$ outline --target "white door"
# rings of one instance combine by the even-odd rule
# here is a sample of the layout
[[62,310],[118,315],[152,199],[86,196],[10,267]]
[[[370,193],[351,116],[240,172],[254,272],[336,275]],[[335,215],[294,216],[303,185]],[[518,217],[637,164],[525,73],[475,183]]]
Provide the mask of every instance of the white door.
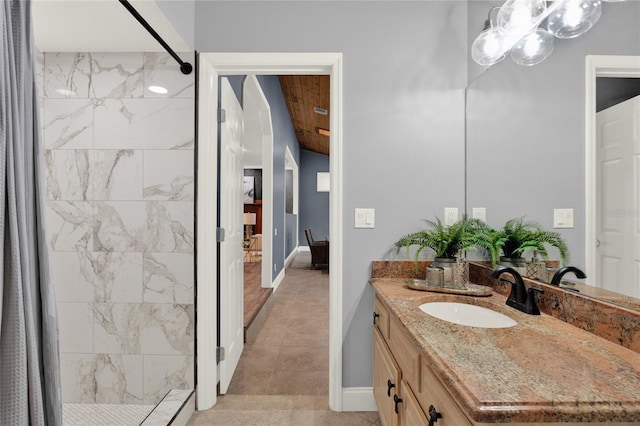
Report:
[[224,111],[224,120],[221,124],[220,143],[220,225],[225,231],[225,238],[220,247],[220,346],[224,349],[225,355],[219,365],[220,393],[226,393],[243,349],[244,339],[243,308],[244,275],[243,252],[243,172],[242,143],[243,123],[242,110],[227,78],[221,78],[221,106]]
[[635,297],[640,297],[640,147],[640,95],[611,107],[596,114],[597,134],[597,184],[596,203],[598,210],[596,217],[596,236],[597,240],[596,259],[596,278],[599,285],[606,289]]

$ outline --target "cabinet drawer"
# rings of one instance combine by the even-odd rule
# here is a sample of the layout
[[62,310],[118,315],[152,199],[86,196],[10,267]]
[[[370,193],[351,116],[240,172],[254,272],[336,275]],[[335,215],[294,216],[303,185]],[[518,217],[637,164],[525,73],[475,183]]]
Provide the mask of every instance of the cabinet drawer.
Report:
[[389,337],[389,313],[387,309],[379,299],[376,295],[374,303],[374,323],[376,327],[381,333],[383,338],[388,341]]
[[440,426],[471,426],[470,422],[432,371],[429,366],[423,363],[421,372],[422,380],[422,389],[417,395],[418,400],[427,416],[429,415],[429,407],[433,406],[443,417],[436,422]]
[[390,319],[389,346],[403,374],[403,379],[407,381],[415,392],[420,392],[421,386],[421,377],[420,373],[421,361],[421,357],[414,342],[405,335],[404,328],[397,319],[394,317]]

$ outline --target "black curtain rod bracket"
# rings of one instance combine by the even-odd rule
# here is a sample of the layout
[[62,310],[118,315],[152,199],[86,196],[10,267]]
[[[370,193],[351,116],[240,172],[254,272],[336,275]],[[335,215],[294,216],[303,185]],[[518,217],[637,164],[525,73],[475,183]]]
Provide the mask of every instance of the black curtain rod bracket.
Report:
[[162,38],[141,15],[137,11],[129,2],[128,0],[119,0],[120,2],[136,19],[162,46],[180,65],[180,69],[183,74],[187,75],[191,73],[193,69],[192,65],[190,63],[182,61],[181,59]]

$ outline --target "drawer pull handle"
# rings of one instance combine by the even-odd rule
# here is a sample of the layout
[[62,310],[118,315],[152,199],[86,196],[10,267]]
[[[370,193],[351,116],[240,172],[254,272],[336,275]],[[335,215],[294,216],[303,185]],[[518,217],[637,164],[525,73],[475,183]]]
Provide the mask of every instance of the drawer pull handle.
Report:
[[388,390],[387,388],[387,393],[388,397],[391,397],[391,389],[396,387],[390,379],[387,382]]
[[399,414],[398,405],[403,402],[403,399],[399,398],[397,394],[394,394],[394,409],[396,414]]
[[429,414],[429,421],[428,426],[433,426],[435,422],[436,423],[439,418],[442,418],[442,415],[438,412],[436,410],[434,406],[430,405],[428,410]]
[[373,314],[373,322],[374,326],[376,324],[376,320],[380,315],[374,311]]

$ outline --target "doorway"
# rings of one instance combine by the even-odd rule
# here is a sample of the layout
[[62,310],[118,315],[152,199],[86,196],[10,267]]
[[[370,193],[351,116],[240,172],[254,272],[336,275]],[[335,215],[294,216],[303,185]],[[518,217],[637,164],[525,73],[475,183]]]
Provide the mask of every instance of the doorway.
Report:
[[[607,184],[605,169],[615,172],[612,167],[604,167],[602,163],[606,162],[610,166],[614,166],[615,161],[606,161],[601,157],[603,153],[596,116],[596,93],[597,79],[605,77],[616,78],[640,78],[640,56],[586,56],[586,119],[586,145],[585,149],[586,205],[585,213],[586,219],[585,246],[587,276],[595,278],[595,285],[637,297],[638,289],[634,289],[631,294],[623,289],[617,287],[616,278],[617,262],[610,254],[621,251],[611,246],[617,238],[609,239],[608,232],[602,232],[603,225],[614,230],[618,218],[612,216],[615,212],[605,212],[606,208],[612,208],[602,205],[602,193],[601,188]],[[608,199],[620,190],[619,183],[608,189]],[[632,216],[637,218],[637,214]]]
[[199,53],[198,147],[197,160],[198,165],[197,216],[197,295],[196,308],[198,313],[196,330],[197,342],[196,354],[197,364],[197,409],[202,410],[212,407],[216,401],[216,386],[221,366],[215,363],[218,342],[215,333],[210,332],[217,327],[216,291],[215,284],[219,266],[214,262],[206,262],[201,259],[215,259],[217,255],[216,231],[215,226],[217,215],[217,170],[218,122],[217,117],[218,75],[277,74],[323,74],[331,76],[331,110],[330,167],[331,177],[330,206],[331,270],[329,280],[330,301],[329,306],[329,405],[333,411],[342,411],[342,272],[342,134],[342,55],[338,53],[255,53]]

